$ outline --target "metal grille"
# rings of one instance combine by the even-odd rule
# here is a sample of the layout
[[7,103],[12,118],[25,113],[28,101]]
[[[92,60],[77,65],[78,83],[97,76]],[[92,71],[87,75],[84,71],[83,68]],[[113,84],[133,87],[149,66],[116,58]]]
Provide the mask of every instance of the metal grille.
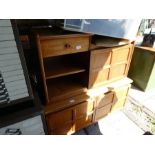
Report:
[[5,86],[4,80],[3,79],[1,71],[0,74],[0,104],[6,104],[10,102],[9,95]]

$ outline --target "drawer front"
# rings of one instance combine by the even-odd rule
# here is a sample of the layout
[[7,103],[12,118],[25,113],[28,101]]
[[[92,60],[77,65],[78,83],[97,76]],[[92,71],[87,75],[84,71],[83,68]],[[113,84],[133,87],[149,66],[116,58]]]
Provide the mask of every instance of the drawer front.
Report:
[[106,69],[95,69],[90,71],[89,78],[89,88],[98,86],[102,84],[107,82],[109,74],[110,69],[108,68]]
[[44,131],[43,125],[42,121],[41,116],[37,116],[17,123],[4,127],[0,129],[0,135],[15,135],[19,134],[26,135],[40,135],[45,134]]
[[111,110],[112,104],[109,104],[105,106],[96,110],[95,117],[95,121],[96,121],[107,115]]
[[71,106],[78,105],[76,104],[81,103],[87,100],[89,97],[87,94],[84,93],[79,95],[73,96],[71,98],[63,99],[60,101],[52,103],[45,107],[45,114],[47,115],[53,112],[59,111],[65,108],[67,108]]
[[49,130],[52,130],[60,127],[61,126],[70,122],[72,122],[73,118],[73,110],[71,109],[66,109],[68,110],[64,110],[56,113],[50,114],[46,116],[46,120],[48,125]]
[[117,110],[119,110],[123,108],[126,100],[126,98],[122,99],[121,99],[113,103],[112,110],[112,111]]
[[93,115],[92,113],[91,115],[84,117],[80,119],[76,120],[75,125],[75,129],[76,131],[85,127],[92,123]]
[[68,135],[73,133],[73,124],[72,123],[68,123],[60,127],[49,132],[51,135]]
[[93,112],[94,106],[94,102],[92,101],[87,101],[89,102],[85,102],[81,104],[76,106],[75,111],[75,116],[76,114],[75,119],[78,119],[84,116],[86,116]]
[[113,92],[108,92],[110,93],[103,94],[97,97],[97,107],[100,108],[106,106],[104,105],[112,104],[114,95]]
[[45,40],[41,40],[40,45],[41,43],[41,47],[42,55],[43,57],[47,57],[60,55],[69,54],[73,53],[80,52],[88,51],[89,45],[89,37],[69,37],[69,36],[66,38],[61,38]]

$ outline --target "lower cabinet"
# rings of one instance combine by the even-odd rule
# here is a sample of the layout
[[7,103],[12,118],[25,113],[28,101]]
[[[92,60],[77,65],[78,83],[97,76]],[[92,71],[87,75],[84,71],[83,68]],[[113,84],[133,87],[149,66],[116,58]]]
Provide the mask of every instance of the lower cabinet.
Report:
[[115,110],[117,110],[123,108],[129,89],[131,85],[129,84],[125,84],[127,85],[119,86],[117,87],[112,90],[105,93],[100,92],[100,93],[94,96],[93,99],[76,105],[72,107],[53,113],[54,112],[46,114],[46,119],[48,127],[48,130],[49,134],[58,135],[62,135],[71,134],[78,130],[87,126],[99,120],[104,117],[111,112]]
[[53,113],[46,115],[46,119],[48,127],[48,130],[49,134],[59,134],[57,135],[66,134],[71,134],[80,129],[92,123],[93,119],[94,103],[93,101],[86,101],[88,102],[84,102],[70,108],[54,113]]

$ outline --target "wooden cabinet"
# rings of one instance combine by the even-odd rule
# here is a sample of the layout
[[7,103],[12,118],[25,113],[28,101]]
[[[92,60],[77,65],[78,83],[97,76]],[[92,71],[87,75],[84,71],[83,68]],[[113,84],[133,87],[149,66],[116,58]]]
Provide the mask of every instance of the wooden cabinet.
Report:
[[[72,34],[72,32],[62,33],[54,33],[48,30],[48,33],[36,31],[36,38],[40,63],[45,95],[46,99],[45,102],[45,106],[44,110],[49,134],[71,134],[78,130],[87,126],[92,123],[93,123],[106,116],[112,109],[116,109],[123,106],[126,98],[129,86],[123,87],[118,86],[115,90],[110,88],[109,83],[122,78],[126,76],[128,71],[129,66],[132,53],[133,44],[128,45],[115,48],[111,48],[97,49],[89,51],[89,44],[90,36],[87,34],[82,34],[78,33]],[[92,96],[88,93],[92,88],[93,90],[95,86],[95,89]],[[98,87],[97,86],[104,87],[103,90]]]
[[[36,38],[37,45],[40,62],[41,69],[43,82],[44,86],[44,89],[46,100],[45,104],[53,104],[54,102],[63,100],[82,93],[86,92],[87,83],[85,79],[87,76],[88,69],[89,63],[88,57],[89,41],[89,35],[87,34],[80,34],[76,33],[74,34],[70,32],[62,31],[61,33],[58,31],[54,31],[51,29],[43,29],[41,30],[39,29],[34,30],[34,31]],[[81,59],[85,58],[85,60],[84,61]],[[80,59],[81,61],[78,60]]]
[[129,66],[131,59],[132,54],[133,44],[131,44],[117,48],[109,48],[105,49],[93,50],[91,51],[90,62],[89,82],[89,88],[96,87],[105,84],[109,83],[122,78],[126,76],[128,72]]

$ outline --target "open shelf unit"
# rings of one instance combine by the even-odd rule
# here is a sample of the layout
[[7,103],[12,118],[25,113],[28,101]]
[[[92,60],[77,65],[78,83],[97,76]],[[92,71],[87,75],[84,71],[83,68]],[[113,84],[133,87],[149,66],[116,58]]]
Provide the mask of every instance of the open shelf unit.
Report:
[[45,60],[44,64],[45,74],[46,79],[50,79],[64,76],[78,73],[86,71],[86,69],[79,66],[75,64],[73,64],[66,62],[51,60],[47,59],[49,60]]
[[[43,79],[43,83],[45,92],[46,102],[45,100],[45,105],[53,104],[57,104],[60,100],[64,100],[71,97],[75,95],[75,96],[83,92],[86,92],[88,83],[89,67],[89,59],[90,55],[88,50],[89,48],[89,35],[87,34],[72,34],[68,33],[68,35],[58,34],[59,35],[55,34],[48,35],[46,34],[42,35],[42,33],[38,32],[36,33],[36,37],[37,41],[37,45],[39,52],[39,56],[41,67],[41,72]],[[50,33],[49,31],[48,34]]]

